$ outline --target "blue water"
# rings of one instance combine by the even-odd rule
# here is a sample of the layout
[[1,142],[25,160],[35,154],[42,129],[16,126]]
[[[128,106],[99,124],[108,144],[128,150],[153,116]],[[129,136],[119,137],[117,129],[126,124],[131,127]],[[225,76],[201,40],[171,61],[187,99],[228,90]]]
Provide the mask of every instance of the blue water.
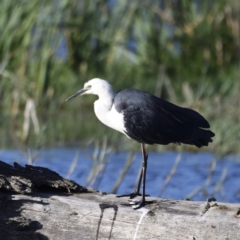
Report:
[[[240,202],[240,156],[236,155],[228,156],[220,160],[216,161],[216,156],[210,153],[188,153],[186,152],[181,154],[181,159],[174,174],[162,195],[163,198],[178,199],[182,199],[191,195],[192,200],[204,201],[209,197],[215,197],[218,201],[235,202]],[[152,196],[158,196],[166,178],[171,170],[179,154],[176,152],[167,152],[161,153],[151,152],[149,156],[147,175],[146,193]],[[47,150],[42,150],[36,154],[33,164],[36,166],[46,167],[60,174],[61,176],[66,177],[68,173],[73,160],[78,152],[78,149],[49,149]],[[110,153],[107,159],[106,166],[102,179],[98,177],[95,184],[100,191],[110,192],[123,169],[128,156],[127,152],[115,153]],[[86,150],[81,150],[77,158],[77,164],[69,178],[75,181],[81,185],[85,185],[93,163],[92,157],[93,151],[91,148]],[[116,194],[128,193],[132,192],[136,183],[141,165],[141,152],[134,155],[133,161]],[[0,160],[10,164],[17,162],[22,165],[28,164],[27,154],[23,152],[15,150],[0,150]],[[209,183],[205,188],[204,186],[210,173],[211,177]],[[216,166],[211,175],[211,165],[215,162]],[[221,178],[223,179],[222,184],[218,187]],[[36,153],[32,152],[32,156]]]

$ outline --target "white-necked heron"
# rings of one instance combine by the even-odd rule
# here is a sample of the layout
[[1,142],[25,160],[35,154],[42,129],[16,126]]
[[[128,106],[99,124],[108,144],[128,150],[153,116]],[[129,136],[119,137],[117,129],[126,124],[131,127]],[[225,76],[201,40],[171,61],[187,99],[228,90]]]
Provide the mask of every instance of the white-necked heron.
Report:
[[[99,99],[94,104],[94,110],[96,115],[101,122],[109,127],[114,129],[124,134],[129,138],[141,143],[141,147],[143,159],[141,174],[140,174],[137,187],[134,193],[121,196],[129,196],[133,198],[140,195],[142,196],[141,202],[139,204],[138,208],[148,203],[145,199],[145,187],[147,163],[148,156],[146,151],[145,144],[159,144],[166,145],[170,143],[195,145],[196,147],[208,146],[215,134],[211,131],[205,129],[210,128],[208,121],[202,116],[194,110],[177,106],[171,103],[147,93],[136,89],[125,89],[116,93],[112,90],[112,86],[105,80],[94,78],[84,84],[84,88],[65,100],[67,101],[79,95],[90,94],[98,95]],[[140,188],[142,182],[142,194],[140,194]]]

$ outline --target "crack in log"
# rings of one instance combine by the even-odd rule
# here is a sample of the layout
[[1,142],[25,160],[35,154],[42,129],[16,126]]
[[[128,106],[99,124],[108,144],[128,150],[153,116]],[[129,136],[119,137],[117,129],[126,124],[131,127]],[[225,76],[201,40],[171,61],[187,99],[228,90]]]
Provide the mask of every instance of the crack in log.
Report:
[[215,198],[211,198],[207,200],[207,204],[205,205],[201,215],[202,216],[207,212],[208,212],[210,208],[216,208],[220,210],[228,210],[228,207],[224,206],[226,205],[221,205],[216,202],[215,203],[216,199]]
[[237,212],[234,216],[236,218],[240,218],[240,207]]
[[114,212],[114,216],[112,221],[111,228],[108,239],[110,240],[111,238],[111,236],[113,228],[114,222],[115,222],[118,210],[118,206],[114,204],[110,204],[102,203],[104,204],[99,204],[100,210],[101,208],[101,213],[100,218],[98,224],[98,226],[96,236],[96,240],[98,239],[99,231],[103,216],[104,210],[108,208],[113,208]]
[[216,202],[216,199],[214,198],[208,198],[207,201],[206,205],[204,207],[203,211],[201,212],[201,216],[203,216],[211,207],[218,206]]

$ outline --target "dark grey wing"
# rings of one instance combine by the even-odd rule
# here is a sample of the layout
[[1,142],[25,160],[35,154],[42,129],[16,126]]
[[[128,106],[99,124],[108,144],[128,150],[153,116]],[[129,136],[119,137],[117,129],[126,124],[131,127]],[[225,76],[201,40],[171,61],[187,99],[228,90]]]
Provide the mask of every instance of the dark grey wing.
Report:
[[158,144],[181,143],[192,144],[199,147],[208,145],[214,135],[211,131],[202,129],[203,128],[209,128],[210,126],[206,119],[203,118],[200,114],[193,110],[177,106],[147,93],[134,89],[127,89],[118,93],[115,98],[114,104],[118,112],[123,112],[126,131],[126,134],[137,141],[143,143],[152,144],[156,143]]

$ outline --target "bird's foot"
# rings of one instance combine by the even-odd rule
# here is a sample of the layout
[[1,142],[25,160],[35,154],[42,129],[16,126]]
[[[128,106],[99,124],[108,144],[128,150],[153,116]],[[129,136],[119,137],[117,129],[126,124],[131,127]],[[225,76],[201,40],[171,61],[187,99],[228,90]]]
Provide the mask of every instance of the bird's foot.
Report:
[[[130,197],[128,198],[132,199],[138,196],[142,196],[143,195],[138,192],[136,192],[129,194],[117,195],[116,197],[120,198],[121,197]],[[148,197],[151,195],[146,195],[144,196]]]
[[135,199],[133,200],[129,200],[129,201],[133,208],[135,210],[139,209],[149,204],[152,204],[156,202],[157,201],[147,201],[142,199],[140,200]]

